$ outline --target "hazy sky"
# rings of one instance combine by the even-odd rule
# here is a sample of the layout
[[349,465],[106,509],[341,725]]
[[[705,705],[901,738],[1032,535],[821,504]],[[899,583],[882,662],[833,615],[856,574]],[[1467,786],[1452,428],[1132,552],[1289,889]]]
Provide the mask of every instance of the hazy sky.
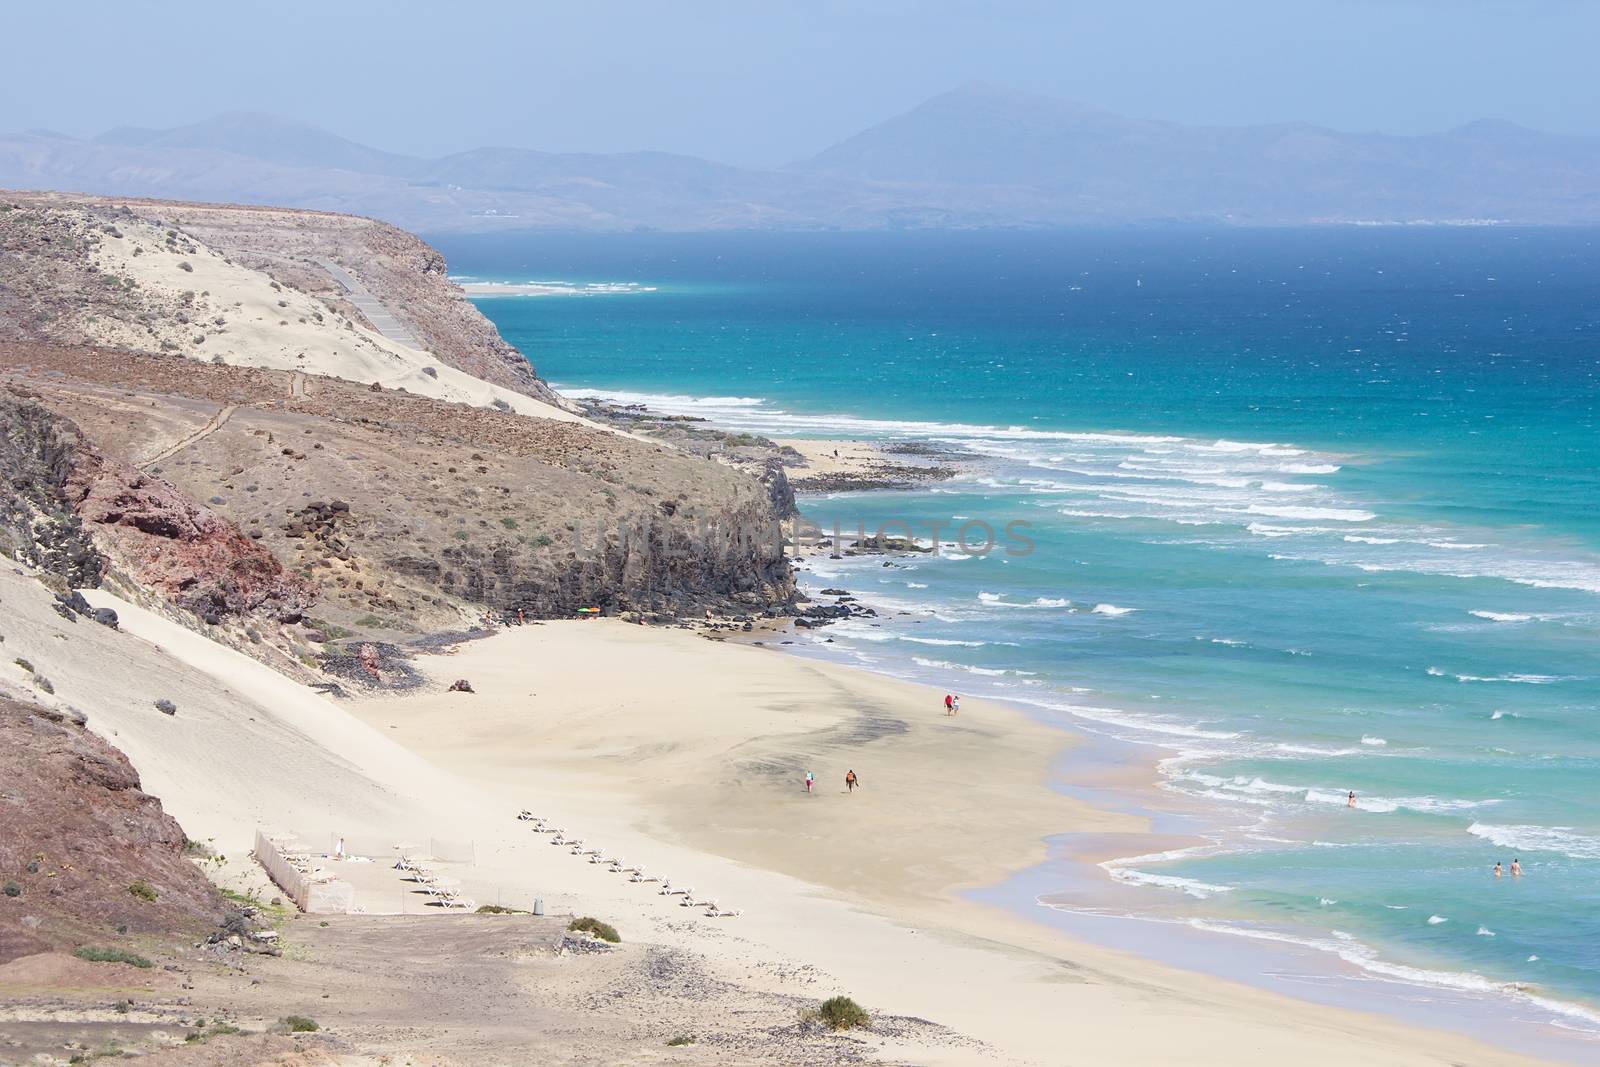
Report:
[[981,81],[1073,99],[1136,116],[1218,125],[1303,120],[1349,130],[1428,132],[1486,116],[1556,131],[1600,135],[1600,78],[1594,75],[1600,4],[1587,0],[976,0],[972,3],[845,0],[456,3],[212,0],[139,4],[84,0],[70,4],[18,6],[5,12],[5,76],[0,79],[0,131],[42,128],[86,136],[116,125],[176,126],[227,109],[261,110],[302,119],[385,149],[434,155],[486,144],[561,150],[661,149],[745,164],[774,164],[801,157],[962,82]]

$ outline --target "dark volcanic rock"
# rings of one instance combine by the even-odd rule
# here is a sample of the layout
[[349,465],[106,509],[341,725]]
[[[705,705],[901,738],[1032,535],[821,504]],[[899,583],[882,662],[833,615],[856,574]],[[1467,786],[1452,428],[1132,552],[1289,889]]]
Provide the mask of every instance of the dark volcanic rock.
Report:
[[11,557],[58,576],[74,587],[97,587],[105,564],[62,489],[82,441],[73,428],[40,406],[15,395],[0,393],[0,549]]

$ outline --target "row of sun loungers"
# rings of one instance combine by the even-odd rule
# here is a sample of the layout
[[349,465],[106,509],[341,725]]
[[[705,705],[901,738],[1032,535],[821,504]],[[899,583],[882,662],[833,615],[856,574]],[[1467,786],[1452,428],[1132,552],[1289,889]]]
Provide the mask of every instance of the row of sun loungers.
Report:
[[408,876],[405,880],[415,882],[422,891],[441,907],[447,909],[470,911],[476,910],[476,903],[473,899],[463,896],[454,888],[446,882],[444,877],[429,871],[412,858],[402,856],[393,867]]
[[570,846],[571,855],[587,857],[590,864],[605,865],[613,872],[627,874],[632,883],[660,883],[659,896],[683,896],[680,906],[704,909],[705,916],[719,918],[736,917],[742,914],[742,909],[722,909],[716,900],[695,898],[693,887],[673,887],[669,880],[645,873],[642,868],[619,857],[606,857],[602,848],[587,846],[583,839],[568,837],[566,829],[550,825],[549,821],[525,809],[518,814],[518,820],[530,823],[534,832],[549,835],[551,844]]

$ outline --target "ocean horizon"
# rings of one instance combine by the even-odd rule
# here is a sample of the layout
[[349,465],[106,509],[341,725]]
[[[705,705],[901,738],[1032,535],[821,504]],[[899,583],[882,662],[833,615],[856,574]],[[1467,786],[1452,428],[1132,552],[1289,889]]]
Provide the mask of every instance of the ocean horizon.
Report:
[[[545,295],[480,297],[477,304],[559,389],[708,419],[720,428],[779,436],[928,442],[960,454],[955,478],[912,490],[806,496],[801,509],[823,529],[909,525],[938,551],[904,558],[813,558],[801,567],[805,589],[842,586],[880,612],[795,637],[796,650],[1023,706],[1148,765],[1148,790],[1086,790],[1110,805],[1140,805],[1183,847],[1087,858],[1098,879],[1026,880],[1036,910],[1131,915],[1322,954],[1346,971],[1505,1004],[1518,1018],[1577,1039],[1600,1038],[1600,821],[1591,800],[1600,757],[1600,511],[1599,237],[1587,230],[1330,228],[1313,230],[1074,231],[1053,233],[527,236],[436,238],[459,276],[540,285]],[[1022,523],[1030,551],[980,538]],[[1492,875],[1518,858],[1525,875]]]

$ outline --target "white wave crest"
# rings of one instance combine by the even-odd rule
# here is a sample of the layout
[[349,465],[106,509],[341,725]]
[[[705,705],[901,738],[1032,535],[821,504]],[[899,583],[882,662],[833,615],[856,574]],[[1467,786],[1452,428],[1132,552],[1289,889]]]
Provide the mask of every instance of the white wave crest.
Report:
[[1488,841],[1501,848],[1518,851],[1559,853],[1575,859],[1600,859],[1600,837],[1578,833],[1571,827],[1549,827],[1537,825],[1501,825],[1475,822],[1468,827],[1467,833]]

